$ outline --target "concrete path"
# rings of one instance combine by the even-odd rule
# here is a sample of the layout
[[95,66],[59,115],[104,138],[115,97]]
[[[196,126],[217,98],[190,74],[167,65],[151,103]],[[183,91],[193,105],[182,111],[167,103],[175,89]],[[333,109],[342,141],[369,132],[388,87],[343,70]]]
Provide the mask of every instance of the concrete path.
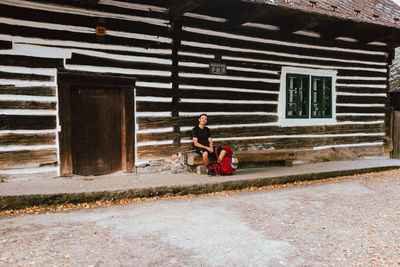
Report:
[[35,215],[23,214],[16,216],[0,216],[0,266],[206,266],[291,266],[398,266],[400,259],[400,237],[398,229],[400,222],[400,170],[353,176],[349,179],[247,192],[216,194],[212,196],[157,200],[149,202]]
[[352,161],[336,161],[307,164],[296,164],[292,167],[272,167],[248,169],[239,169],[234,176],[220,176],[214,177],[205,175],[191,174],[127,174],[119,172],[102,176],[88,176],[56,177],[56,173],[22,175],[11,177],[0,183],[0,210],[21,208],[32,205],[88,202],[100,200],[143,197],[150,197],[168,195],[198,194],[228,190],[235,190],[255,186],[255,187],[306,180],[311,180],[385,170],[395,168],[400,168],[400,160],[383,158],[376,158]]

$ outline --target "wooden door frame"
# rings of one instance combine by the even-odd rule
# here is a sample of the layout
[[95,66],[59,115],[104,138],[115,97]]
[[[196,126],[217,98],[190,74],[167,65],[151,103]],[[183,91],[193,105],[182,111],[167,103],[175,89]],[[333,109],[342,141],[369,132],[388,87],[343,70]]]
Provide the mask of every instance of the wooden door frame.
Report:
[[121,106],[122,110],[121,119],[121,152],[122,156],[121,163],[121,167],[124,172],[133,172],[135,165],[134,141],[135,135],[134,110],[134,95],[135,79],[132,77],[76,71],[68,71],[63,70],[58,71],[57,80],[58,106],[59,124],[61,128],[59,131],[59,158],[60,176],[73,176],[71,133],[71,104],[71,91],[76,86],[95,86],[108,87],[117,89],[121,89]]

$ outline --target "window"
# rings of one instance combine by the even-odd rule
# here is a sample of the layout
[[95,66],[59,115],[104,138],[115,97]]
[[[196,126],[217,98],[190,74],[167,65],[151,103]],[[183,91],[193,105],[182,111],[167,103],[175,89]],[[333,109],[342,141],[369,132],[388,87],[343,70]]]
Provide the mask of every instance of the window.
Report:
[[324,77],[312,76],[311,81],[311,118],[332,118],[332,94],[331,90],[332,86],[332,81],[331,77]]
[[278,110],[279,114],[279,120],[282,124],[311,125],[336,123],[335,116],[335,104],[336,96],[334,91],[337,71],[283,67],[281,79],[281,90]]
[[291,74],[287,74],[287,83],[286,87],[287,87],[286,95],[287,99],[286,103],[286,118],[309,118],[309,107],[308,109],[309,101],[309,76],[303,75]]

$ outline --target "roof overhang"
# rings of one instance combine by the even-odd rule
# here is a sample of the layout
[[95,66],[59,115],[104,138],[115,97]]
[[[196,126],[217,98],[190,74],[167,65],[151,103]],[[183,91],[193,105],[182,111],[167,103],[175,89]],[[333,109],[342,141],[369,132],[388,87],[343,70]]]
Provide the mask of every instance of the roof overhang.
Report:
[[168,3],[168,13],[173,20],[178,20],[187,12],[195,13],[227,19],[225,24],[229,27],[236,27],[248,22],[279,26],[279,30],[285,33],[292,33],[298,31],[309,31],[319,33],[322,39],[328,40],[332,40],[339,37],[354,39],[361,44],[367,44],[373,42],[380,42],[385,43],[392,47],[400,46],[400,28],[393,26],[342,18],[319,13],[270,4],[266,1],[262,2],[243,0],[170,0]]

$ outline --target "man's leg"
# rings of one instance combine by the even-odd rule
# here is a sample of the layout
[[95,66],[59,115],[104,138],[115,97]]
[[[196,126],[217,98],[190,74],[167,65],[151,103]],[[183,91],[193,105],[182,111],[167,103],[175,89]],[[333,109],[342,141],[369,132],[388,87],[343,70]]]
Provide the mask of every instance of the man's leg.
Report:
[[217,163],[221,163],[223,161],[224,157],[227,152],[226,150],[221,150],[221,151],[218,156]]
[[205,150],[202,154],[202,158],[205,165],[208,166],[209,164],[208,152],[206,151]]

